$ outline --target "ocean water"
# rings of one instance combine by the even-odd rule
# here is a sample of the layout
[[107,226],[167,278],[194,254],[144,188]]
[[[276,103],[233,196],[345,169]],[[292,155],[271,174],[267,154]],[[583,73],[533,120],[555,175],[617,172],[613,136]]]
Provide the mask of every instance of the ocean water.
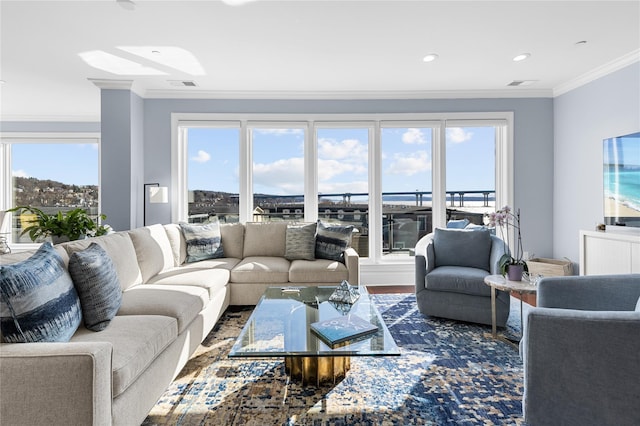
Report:
[[640,166],[632,167],[627,166],[625,169],[621,170],[616,174],[613,170],[605,171],[604,176],[604,183],[605,197],[615,199],[619,202],[628,207],[635,210],[640,214]]

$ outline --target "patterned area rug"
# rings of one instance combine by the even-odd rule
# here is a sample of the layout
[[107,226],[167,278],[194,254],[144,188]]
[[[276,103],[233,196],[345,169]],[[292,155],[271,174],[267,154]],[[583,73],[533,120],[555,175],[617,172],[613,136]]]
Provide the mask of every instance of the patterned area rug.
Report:
[[[401,357],[353,357],[347,377],[336,385],[320,387],[304,386],[288,382],[281,359],[230,360],[227,354],[250,313],[250,309],[227,311],[196,353],[150,413],[142,426],[161,425],[331,425],[495,425],[500,424],[523,425],[521,405],[523,385],[522,364],[516,346],[490,338],[491,327],[426,317],[418,311],[414,294],[385,294],[372,297],[402,352]],[[507,328],[519,330],[520,304],[512,299],[512,309]]]

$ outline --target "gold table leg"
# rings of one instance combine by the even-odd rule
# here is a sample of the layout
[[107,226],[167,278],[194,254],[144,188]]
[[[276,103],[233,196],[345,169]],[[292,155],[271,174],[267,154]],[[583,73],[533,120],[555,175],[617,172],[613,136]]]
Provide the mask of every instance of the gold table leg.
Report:
[[330,383],[334,384],[345,377],[346,372],[350,369],[350,357],[314,357],[290,356],[285,358],[285,371],[292,379],[300,382],[304,385],[311,384],[318,386],[325,383]]

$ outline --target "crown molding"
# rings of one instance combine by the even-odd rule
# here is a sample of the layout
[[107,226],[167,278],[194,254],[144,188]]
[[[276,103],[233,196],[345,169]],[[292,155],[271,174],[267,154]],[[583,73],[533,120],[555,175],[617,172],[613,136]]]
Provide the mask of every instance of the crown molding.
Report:
[[640,49],[637,49],[629,53],[610,62],[600,66],[571,80],[568,81],[557,86],[553,89],[553,97],[556,97],[589,83],[625,67],[634,63],[640,61]]
[[116,90],[129,90],[141,97],[144,97],[144,90],[140,89],[139,85],[136,80],[114,79],[100,79],[88,78],[88,80],[101,89]]
[[89,122],[100,123],[101,119],[99,112],[98,115],[0,115],[0,123],[13,122],[84,122]]
[[420,99],[463,99],[486,98],[523,98],[552,97],[552,89],[531,89],[514,88],[510,89],[466,91],[462,90],[440,91],[226,91],[204,90],[164,90],[154,89],[146,90],[141,96],[146,99],[201,99],[218,100],[227,99],[262,100],[272,99],[283,100],[397,100]]

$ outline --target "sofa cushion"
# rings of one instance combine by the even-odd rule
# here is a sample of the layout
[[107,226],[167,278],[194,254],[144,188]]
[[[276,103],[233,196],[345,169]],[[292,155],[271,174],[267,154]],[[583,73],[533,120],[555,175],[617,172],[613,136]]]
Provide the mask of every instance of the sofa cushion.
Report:
[[484,283],[484,278],[488,275],[487,271],[482,269],[456,266],[443,266],[435,269],[426,275],[426,279],[425,286],[427,290],[468,294],[470,295],[491,297],[490,286]]
[[166,232],[171,246],[174,262],[174,266],[182,265],[185,261],[186,257],[186,243],[180,227],[178,224],[171,223],[173,224],[167,224],[163,226]]
[[[0,256],[0,265],[5,265],[17,263],[21,261],[25,260],[32,256],[38,249],[34,249],[32,250],[28,250],[16,252],[7,253]],[[55,245],[53,247],[57,254],[60,256],[64,263],[65,267],[67,267],[69,260],[69,256],[68,254],[62,245]]]
[[489,271],[489,259],[492,245],[490,233],[485,230],[472,231],[453,229],[446,229],[436,228],[434,232],[433,244],[435,256],[435,266],[460,266],[484,269],[484,270]]
[[187,285],[201,287],[208,291],[210,300],[214,298],[217,293],[220,289],[228,284],[230,277],[230,271],[226,269],[194,268],[184,267],[180,266],[168,271],[164,271],[152,278],[148,284],[169,285]]
[[222,244],[225,257],[238,258],[243,258],[244,238],[244,231],[245,233],[244,225],[240,223],[234,223],[232,224],[221,224],[220,228]]
[[221,242],[220,226],[217,217],[213,217],[209,223],[203,224],[197,224],[181,223],[179,224],[185,239],[187,255],[185,261],[188,263],[195,262],[207,259],[224,257],[223,248]]
[[253,256],[255,257],[248,257],[239,262],[231,271],[231,282],[246,283],[285,283],[289,281],[289,272],[290,262],[283,257]]
[[304,260],[295,260],[291,262],[289,273],[289,281],[297,283],[328,283],[337,284],[344,280],[348,279],[348,271],[345,265],[338,261],[323,259],[317,259],[312,261]]
[[131,288],[123,293],[121,308],[118,312],[118,316],[125,315],[160,315],[175,318],[178,324],[178,334],[182,333],[188,326],[206,306],[209,302],[209,293],[206,288],[184,285],[172,285],[147,284]]
[[122,292],[115,268],[110,258],[101,246],[93,242],[87,249],[75,252],[71,255],[68,268],[80,299],[84,323],[89,330],[96,331],[104,330],[116,314],[121,304],[122,298]]
[[92,242],[99,244],[107,253],[115,266],[122,290],[125,290],[131,287],[142,283],[142,275],[137,260],[136,251],[128,232],[117,232],[108,235],[87,239],[68,242],[62,244],[69,255],[69,256],[74,252],[86,249]]
[[123,393],[154,361],[177,337],[177,323],[175,318],[155,315],[148,316],[140,315],[133,315],[129,316],[116,316],[109,327],[100,333],[92,332],[81,326],[71,340],[73,342],[110,342],[113,348],[112,357],[112,393],[114,398]]
[[350,225],[326,225],[318,220],[317,227],[315,253],[315,257],[319,259],[339,260],[343,261],[343,253],[351,244],[352,236],[354,227]]
[[315,236],[317,227],[316,223],[302,223],[300,224],[287,224],[285,243],[285,258],[292,260],[300,259],[305,260],[315,260]]
[[243,258],[254,256],[284,257],[285,253],[285,246],[287,222],[269,222],[265,223],[257,222],[250,222],[245,224],[245,233]]
[[141,272],[143,282],[147,282],[149,278],[164,270],[174,267],[174,261],[172,249],[168,236],[163,226],[159,224],[149,226],[135,229],[128,232],[135,248],[137,259]]
[[0,329],[3,342],[19,343],[30,342],[67,342],[81,323],[81,310],[80,301],[68,271],[64,267],[64,263],[51,244],[47,242],[42,245],[32,256],[25,260],[11,265],[5,265],[0,268]]

